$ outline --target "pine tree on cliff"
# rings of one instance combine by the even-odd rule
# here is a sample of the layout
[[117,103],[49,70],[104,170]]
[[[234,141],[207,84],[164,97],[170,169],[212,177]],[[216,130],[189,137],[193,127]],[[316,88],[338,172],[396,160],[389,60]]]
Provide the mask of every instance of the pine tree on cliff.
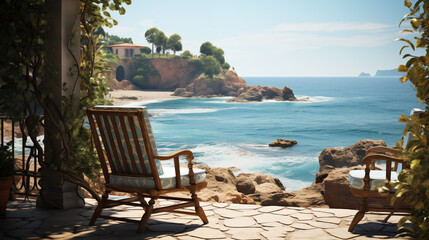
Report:
[[155,37],[159,31],[157,28],[153,27],[149,29],[145,32],[145,37],[147,41],[147,42],[152,44],[152,58],[154,54],[154,49]]

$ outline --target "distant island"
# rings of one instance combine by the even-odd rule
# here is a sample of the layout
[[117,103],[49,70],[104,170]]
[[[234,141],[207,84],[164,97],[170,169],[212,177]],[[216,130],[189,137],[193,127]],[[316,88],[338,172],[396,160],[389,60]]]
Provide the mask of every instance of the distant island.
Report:
[[[401,77],[406,75],[406,73],[400,72],[398,72],[396,68],[395,69],[387,70],[377,70],[374,76],[375,77]],[[357,76],[362,77],[371,77],[370,73],[362,72]]]
[[377,70],[376,74],[374,76],[378,77],[383,76],[381,77],[388,76],[397,76],[399,77],[404,76],[407,74],[405,73],[396,71],[398,70],[396,69],[393,69],[389,70]]
[[359,77],[370,77],[371,75],[369,73],[361,72],[359,75]]

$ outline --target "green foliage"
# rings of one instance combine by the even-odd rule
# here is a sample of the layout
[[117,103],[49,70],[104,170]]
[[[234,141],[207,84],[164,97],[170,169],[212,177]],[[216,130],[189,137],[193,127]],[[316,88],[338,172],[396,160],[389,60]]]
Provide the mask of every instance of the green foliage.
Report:
[[220,73],[220,65],[218,61],[212,56],[204,56],[201,58],[203,65],[203,72],[211,79],[213,79],[213,76]]
[[[5,24],[0,28],[0,54],[4,57],[0,58],[1,69],[0,74],[0,108],[2,113],[17,118],[24,116],[26,125],[29,135],[38,151],[38,159],[43,171],[47,170],[57,172],[66,180],[81,186],[90,192],[95,198],[99,198],[84,177],[95,179],[99,172],[99,164],[92,144],[90,131],[84,127],[85,119],[85,109],[95,105],[107,103],[104,97],[107,92],[105,73],[109,71],[109,64],[106,60],[106,52],[101,49],[102,31],[98,28],[103,26],[110,27],[118,23],[111,17],[107,9],[124,14],[125,10],[120,4],[130,4],[132,0],[102,0],[94,1],[80,0],[80,26],[71,26],[70,30],[74,36],[80,30],[80,38],[78,42],[73,42],[73,37],[67,41],[70,46],[81,46],[81,56],[75,56],[70,52],[75,61],[70,68],[69,76],[74,78],[74,83],[62,86],[63,92],[62,98],[57,99],[41,85],[48,79],[55,77],[55,70],[47,64],[47,52],[53,50],[47,45],[48,21],[48,14],[46,10],[46,2],[38,0],[8,0],[0,2],[0,13]],[[62,147],[58,149],[54,147],[49,164],[45,162],[44,150],[36,140],[39,126],[44,126],[48,117],[50,123],[49,128],[44,128],[46,132],[56,137],[55,141],[59,142]],[[42,108],[44,112],[44,118],[37,115],[37,107]],[[75,95],[76,87],[80,82],[80,96]]]
[[144,54],[150,54],[151,53],[151,49],[149,47],[145,46],[141,48],[140,49],[141,53]]
[[224,52],[221,48],[214,48],[213,53],[213,55],[220,64],[221,65],[223,65],[225,63]]
[[11,176],[15,174],[14,165],[14,159],[12,150],[10,148],[11,142],[10,142],[5,145],[0,145],[0,177],[2,177]]
[[104,44],[102,44],[106,47],[112,45],[123,43],[133,43],[132,38],[123,38],[116,35],[111,35],[107,33],[105,33]]
[[224,62],[226,63],[222,64],[222,69],[229,70],[230,68],[230,67],[229,63]]
[[145,37],[147,41],[147,42],[152,44],[152,58],[154,53],[154,48],[155,42],[156,36],[155,38],[156,34],[160,31],[157,28],[153,27],[149,29],[145,32]]
[[184,60],[185,59],[189,59],[193,57],[189,50],[187,50],[185,51],[181,54],[181,56]]
[[213,50],[216,48],[211,44],[213,43],[206,41],[208,42],[204,42],[200,47],[200,53],[202,54],[209,55],[207,56],[213,55]]
[[[157,51],[159,54],[162,51],[163,54],[165,54],[165,51],[167,47],[167,43],[168,39],[164,33],[165,32],[159,31],[158,31],[155,36],[155,40],[154,43],[157,48]],[[160,51],[158,51],[159,48]]]
[[167,49],[169,49],[173,51],[174,55],[176,54],[176,51],[181,51],[182,49],[182,47],[181,38],[179,34],[173,34],[168,38],[167,45]]
[[[410,120],[405,116],[400,116],[400,121],[406,123],[404,131],[404,135],[411,131],[413,138],[403,150],[403,155],[407,160],[408,165],[399,175],[399,181],[392,185],[397,186],[396,197],[404,196],[415,211],[412,216],[404,218],[397,224],[406,231],[401,235],[410,236],[415,239],[426,239],[429,234],[429,116],[427,113],[429,109],[428,105],[429,101],[429,42],[427,39],[429,35],[429,0],[419,0],[414,4],[405,0],[404,5],[409,9],[410,13],[404,16],[400,23],[409,21],[411,28],[402,31],[419,34],[414,38],[416,42],[401,38],[397,40],[407,43],[400,49],[400,55],[404,49],[409,47],[414,50],[416,47],[426,49],[426,54],[422,56],[416,56],[409,54],[404,54],[402,58],[408,58],[407,64],[399,66],[398,71],[407,73],[408,74],[400,79],[403,83],[409,81],[414,85],[420,102],[425,106],[426,112],[418,118],[417,116],[412,116]],[[408,220],[413,224],[413,228],[404,228],[403,225]]]
[[141,88],[146,88],[147,81],[147,77],[144,77],[151,75],[153,76],[159,73],[155,70],[147,57],[143,55],[141,59],[136,60],[131,63],[130,64],[130,72],[134,74],[131,78],[131,81],[137,86]]

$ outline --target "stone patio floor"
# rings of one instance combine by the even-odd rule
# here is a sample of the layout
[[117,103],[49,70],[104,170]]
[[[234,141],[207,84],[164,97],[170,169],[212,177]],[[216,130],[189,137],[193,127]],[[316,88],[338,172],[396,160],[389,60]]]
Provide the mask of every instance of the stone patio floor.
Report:
[[[143,233],[136,233],[137,224],[99,218],[93,226],[87,226],[97,203],[92,199],[86,199],[86,207],[63,210],[52,210],[36,208],[36,201],[19,199],[8,203],[7,215],[0,219],[1,239],[141,239],[161,239],[165,240],[176,239],[196,240],[201,239],[315,239],[319,240],[352,239],[358,240],[369,239],[395,239],[397,232],[396,224],[402,216],[392,216],[388,223],[383,223],[384,215],[367,214],[355,229],[355,233],[350,233],[346,230],[357,210],[318,208],[307,208],[217,203],[201,203],[209,220],[209,224],[203,225],[201,220],[197,216],[169,213],[160,213],[152,215]],[[144,210],[137,207],[123,205],[104,210],[102,214],[110,214],[115,216],[132,218],[140,220]],[[159,201],[160,206],[168,205],[166,201]]]

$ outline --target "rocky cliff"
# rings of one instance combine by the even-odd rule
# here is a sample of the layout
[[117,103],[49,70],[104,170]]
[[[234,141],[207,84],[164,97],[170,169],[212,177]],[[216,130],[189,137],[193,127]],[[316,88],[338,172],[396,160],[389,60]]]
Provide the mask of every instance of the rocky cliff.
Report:
[[196,67],[188,62],[188,61],[178,57],[174,58],[153,58],[149,59],[150,63],[154,69],[154,74],[149,74],[144,77],[148,80],[145,84],[145,89],[170,90],[174,90],[177,88],[182,88],[187,86],[195,80],[196,74],[195,75]]

